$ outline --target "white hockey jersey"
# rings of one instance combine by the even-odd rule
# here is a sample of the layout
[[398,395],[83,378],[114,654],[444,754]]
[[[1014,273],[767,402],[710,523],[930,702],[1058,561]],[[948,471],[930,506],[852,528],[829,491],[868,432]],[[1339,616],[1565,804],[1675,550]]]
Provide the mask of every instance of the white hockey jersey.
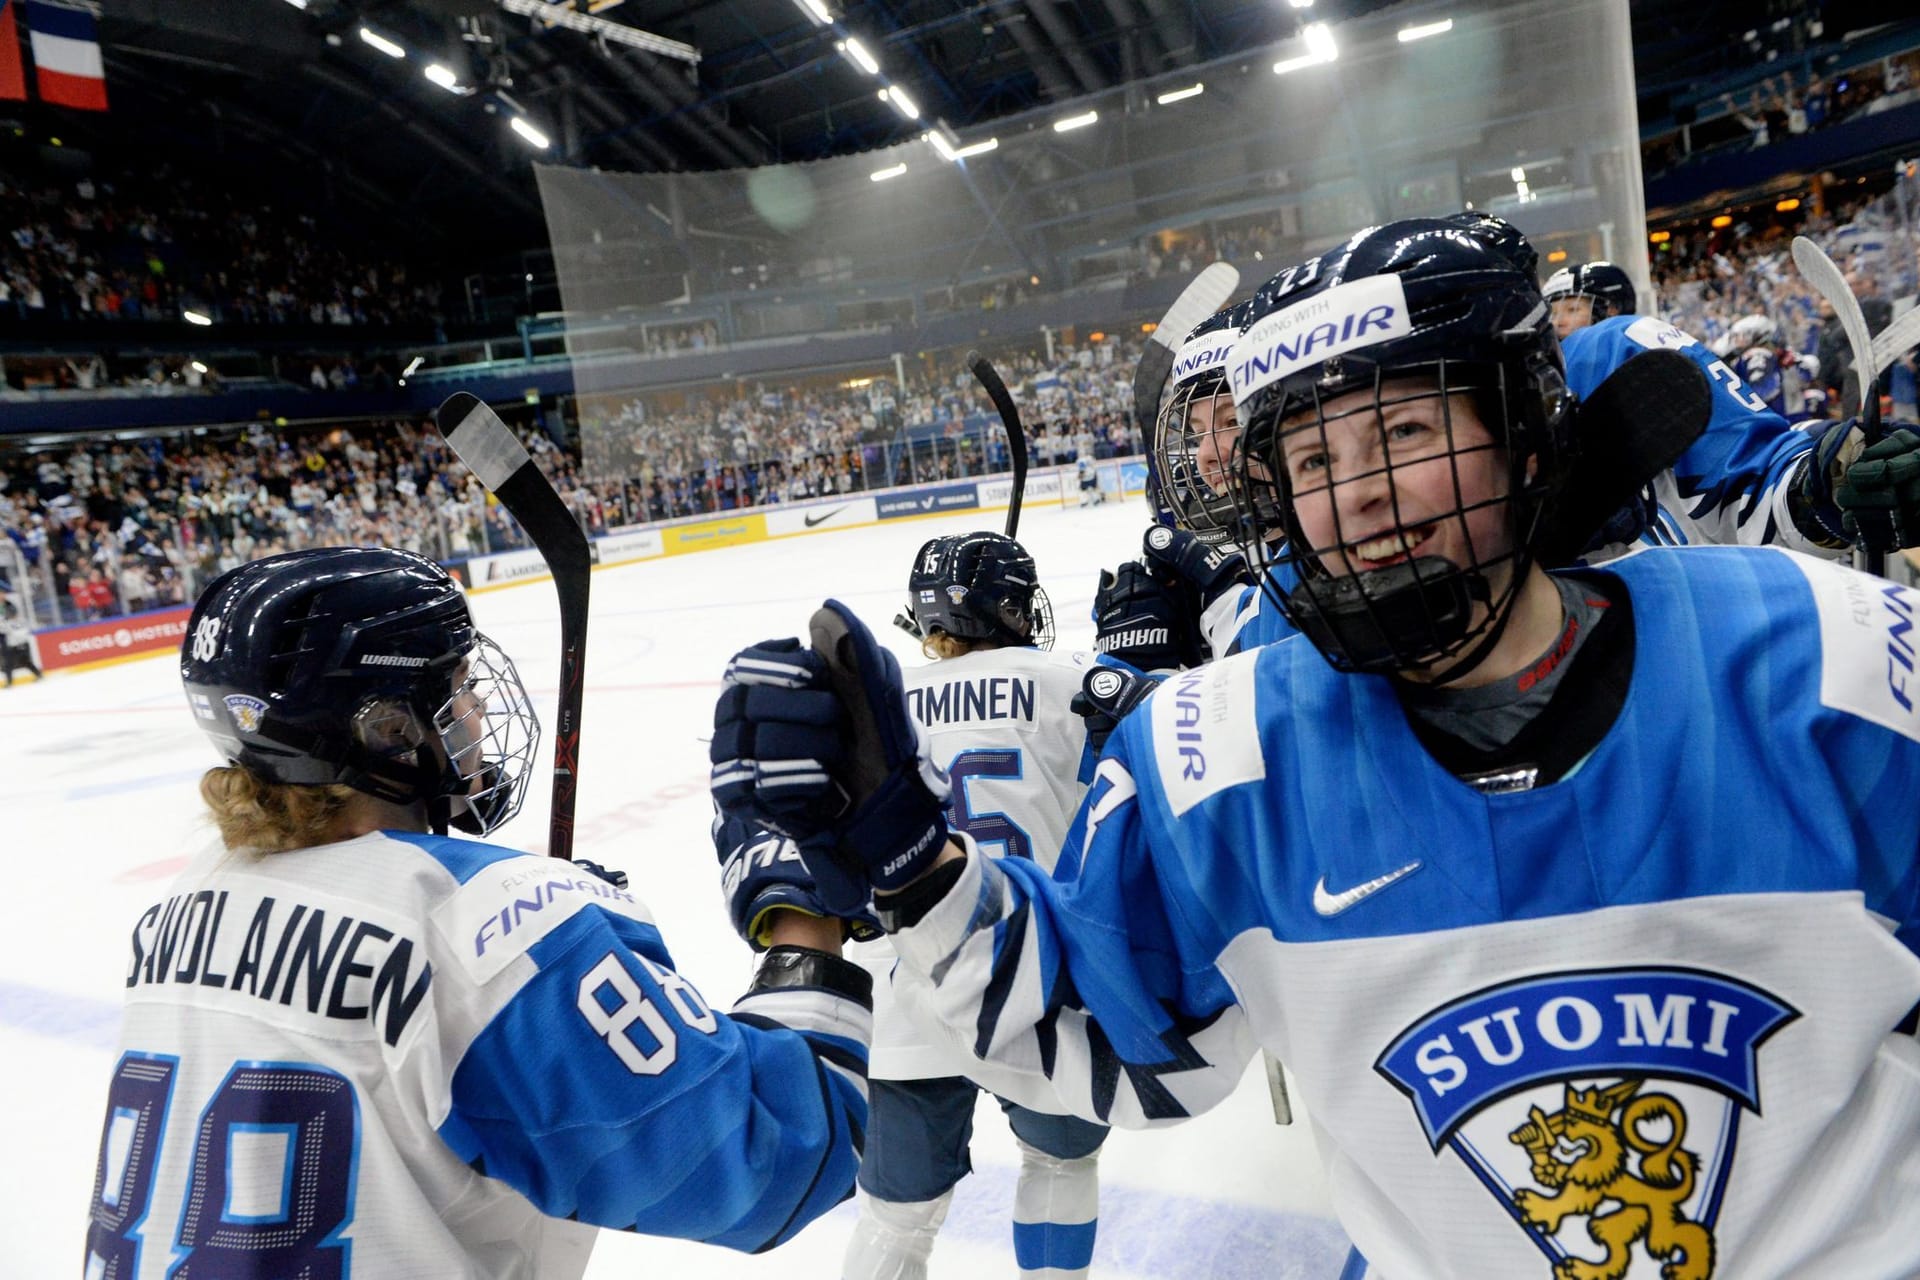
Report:
[[[953,787],[949,820],[954,829],[967,832],[990,856],[1027,858],[1051,872],[1093,772],[1095,757],[1088,744],[1085,722],[1069,706],[1097,655],[1089,652],[1049,652],[1026,647],[980,651],[903,671],[909,708],[928,732],[933,759],[949,773]],[[918,1079],[965,1074],[954,1054],[930,1045],[894,1006],[888,977],[895,959],[891,942],[883,939],[851,948],[849,954],[870,968],[875,978],[875,1028],[871,1072],[875,1078]]]
[[870,1015],[861,1002],[812,988],[754,992],[719,1014],[677,973],[645,908],[634,896],[565,862],[427,834],[379,833],[332,845],[256,858],[217,850],[198,857],[132,930],[122,1054],[112,1080],[94,1190],[85,1274],[92,1280],[148,1280],[193,1275],[565,1280],[584,1271],[596,1224],[758,1250],[783,1239],[848,1194],[858,1158],[851,1135],[865,1125],[863,1065]]

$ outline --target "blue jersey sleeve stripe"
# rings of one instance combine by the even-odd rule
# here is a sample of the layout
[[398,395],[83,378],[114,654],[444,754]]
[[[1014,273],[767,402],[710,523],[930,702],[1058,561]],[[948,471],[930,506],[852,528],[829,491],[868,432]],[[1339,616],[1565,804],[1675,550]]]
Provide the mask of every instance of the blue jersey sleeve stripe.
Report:
[[388,830],[381,833],[389,838],[418,848],[449,872],[463,886],[488,866],[505,859],[526,856],[523,852],[488,844],[429,834]]

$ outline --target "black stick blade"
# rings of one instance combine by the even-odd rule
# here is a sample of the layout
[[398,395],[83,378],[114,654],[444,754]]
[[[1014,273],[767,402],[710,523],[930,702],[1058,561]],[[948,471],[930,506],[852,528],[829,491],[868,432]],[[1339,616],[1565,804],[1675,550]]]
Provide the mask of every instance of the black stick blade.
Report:
[[1017,406],[1003,380],[989,360],[978,351],[970,351],[967,356],[968,367],[986,391],[995,407],[1006,430],[1013,475],[1005,532],[1010,539],[1016,536],[1023,498],[1028,466],[1027,442]]
[[560,688],[555,729],[554,779],[548,851],[554,857],[571,858],[576,798],[592,549],[585,533],[518,439],[493,410],[472,394],[461,392],[449,397],[437,410],[436,423],[449,445],[514,518],[546,562],[554,581],[559,605],[561,640]]
[[1550,568],[1573,563],[1610,518],[1677,461],[1705,430],[1713,409],[1711,386],[1702,368],[1679,351],[1659,349],[1642,352],[1625,362],[1576,408],[1573,426],[1573,470],[1551,514],[1547,533],[1539,549],[1539,560]]

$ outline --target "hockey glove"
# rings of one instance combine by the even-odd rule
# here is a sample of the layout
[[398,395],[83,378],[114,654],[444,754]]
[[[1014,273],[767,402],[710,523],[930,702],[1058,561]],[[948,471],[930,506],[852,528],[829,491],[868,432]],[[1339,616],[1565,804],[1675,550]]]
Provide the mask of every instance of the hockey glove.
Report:
[[629,879],[626,873],[620,869],[607,867],[587,859],[577,858],[572,860],[573,865],[607,883],[617,889],[626,890],[629,886]]
[[1148,530],[1143,540],[1144,559],[1160,579],[1171,584],[1188,584],[1196,594],[1199,609],[1204,610],[1224,592],[1252,581],[1244,557],[1234,547],[1210,547],[1189,531],[1156,525]]
[[1891,553],[1920,543],[1920,433],[1920,426],[1890,423],[1884,436],[1859,454],[1836,486],[1833,500],[1842,514],[1842,524],[1847,537],[1856,547],[1869,552]]
[[[767,950],[772,919],[777,911],[790,910],[821,919],[829,915],[809,868],[825,854],[807,860],[800,846],[787,837],[741,820],[716,813],[712,835],[722,868],[723,890],[734,927],[756,952]],[[877,918],[864,906],[859,916],[843,919],[846,935],[856,941],[866,941],[880,936]]]
[[1168,670],[1194,665],[1201,660],[1196,624],[1180,600],[1180,593],[1156,578],[1151,568],[1137,561],[1128,561],[1114,571],[1102,570],[1094,602],[1095,650],[1141,670]]
[[1851,537],[1846,528],[1845,517],[1836,500],[1836,490],[1865,445],[1857,418],[1831,425],[1821,434],[1812,452],[1802,463],[1799,478],[1789,496],[1789,510],[1796,527],[1812,542],[1830,548],[1842,548],[1850,543]]
[[947,777],[931,762],[924,733],[907,711],[898,663],[845,606],[830,600],[811,620],[812,649],[792,640],[770,641],[743,651],[730,662],[716,714],[711,754],[713,795],[724,813],[781,832],[800,843],[827,912],[846,920],[861,914],[872,890],[892,891],[909,883],[937,857],[946,842]]
[[1103,752],[1108,738],[1126,716],[1152,693],[1164,678],[1112,665],[1096,665],[1083,679],[1082,690],[1070,701],[1070,709],[1085,720],[1090,745],[1096,754]]

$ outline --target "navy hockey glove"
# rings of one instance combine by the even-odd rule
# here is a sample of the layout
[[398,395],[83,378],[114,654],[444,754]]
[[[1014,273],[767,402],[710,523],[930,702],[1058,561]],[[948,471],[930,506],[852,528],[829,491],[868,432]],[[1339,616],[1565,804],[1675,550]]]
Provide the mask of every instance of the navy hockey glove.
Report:
[[1888,423],[1885,435],[1858,455],[1835,488],[1834,501],[1841,512],[1843,529],[1854,546],[1869,552],[1889,553],[1920,544],[1920,433],[1920,427],[1909,424]]
[[1864,446],[1864,435],[1859,429],[1859,419],[1850,419],[1825,428],[1812,452],[1802,463],[1799,478],[1789,495],[1789,510],[1794,523],[1801,533],[1816,544],[1835,549],[1847,546],[1851,541],[1844,514],[1836,499],[1836,491]]
[[1157,579],[1149,567],[1135,560],[1121,564],[1117,571],[1102,570],[1093,610],[1096,650],[1140,670],[1164,670],[1194,665],[1202,659],[1195,620],[1181,601],[1179,592]]
[[724,812],[768,827],[798,840],[811,864],[821,901],[832,915],[851,919],[865,909],[871,890],[894,891],[912,881],[938,856],[948,839],[944,810],[950,789],[945,774],[932,763],[924,733],[907,711],[898,663],[846,607],[831,599],[811,620],[811,650],[794,640],[772,641],[744,650],[731,661],[718,705],[711,753],[713,795]]
[[577,858],[572,860],[573,865],[594,876],[601,879],[616,889],[628,889],[629,879],[625,872],[616,868],[609,868],[587,859]]
[[1223,592],[1252,582],[1244,557],[1237,549],[1226,546],[1209,546],[1189,531],[1156,525],[1148,530],[1143,540],[1144,560],[1163,581],[1173,584],[1188,584],[1196,594],[1199,609],[1210,606]]
[[1097,665],[1083,678],[1082,689],[1070,702],[1070,709],[1085,720],[1090,745],[1096,754],[1102,752],[1109,737],[1127,715],[1151,694],[1164,678],[1110,665]]
[[[723,890],[734,927],[757,953],[768,949],[771,923],[776,910],[792,910],[816,918],[829,917],[809,867],[825,854],[807,860],[800,846],[789,838],[737,818],[715,814],[712,835],[722,868]],[[858,942],[880,937],[878,921],[865,907],[858,917],[844,919],[845,934]]]
[[712,795],[724,813],[745,818],[802,841],[831,829],[848,808],[848,796],[830,772],[845,762],[845,713],[831,689],[824,661],[794,638],[767,641],[740,651],[729,661],[715,712],[715,730],[710,746]]

